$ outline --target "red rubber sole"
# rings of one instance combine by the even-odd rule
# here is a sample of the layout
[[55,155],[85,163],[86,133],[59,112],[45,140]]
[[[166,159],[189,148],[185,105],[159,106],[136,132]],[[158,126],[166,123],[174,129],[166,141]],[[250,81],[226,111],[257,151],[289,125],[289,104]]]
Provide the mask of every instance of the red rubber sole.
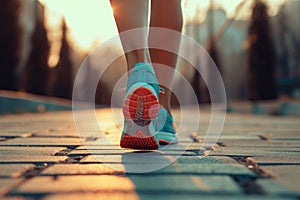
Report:
[[127,97],[124,102],[123,109],[124,118],[139,121],[144,121],[142,120],[148,121],[153,119],[157,116],[159,109],[159,105],[157,97],[153,93],[152,91],[145,87],[139,87],[130,94]]
[[153,136],[145,136],[141,137],[141,136],[130,135],[126,133],[123,137],[121,141],[120,146],[123,148],[140,149],[155,149],[159,148],[159,145]]

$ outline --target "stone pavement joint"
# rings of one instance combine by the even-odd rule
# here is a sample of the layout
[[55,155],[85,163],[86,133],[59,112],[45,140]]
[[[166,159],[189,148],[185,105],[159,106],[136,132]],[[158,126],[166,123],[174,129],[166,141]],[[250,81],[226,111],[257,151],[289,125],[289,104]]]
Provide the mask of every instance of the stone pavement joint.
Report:
[[270,178],[271,176],[272,175],[262,169],[261,167],[250,158],[240,157],[233,157],[233,159],[234,159],[239,163],[243,165],[247,168],[252,171],[260,177],[263,178]]
[[264,195],[265,193],[261,187],[257,183],[257,178],[249,177],[233,176],[234,181],[242,188],[245,194],[252,195]]
[[33,168],[28,170],[21,175],[26,178],[31,178],[39,175],[42,171],[48,167],[50,166],[46,165],[42,165],[40,166],[36,166]]
[[221,147],[227,147],[227,145],[223,142],[217,142],[217,145]]
[[70,146],[65,149],[63,149],[60,151],[55,153],[54,155],[57,156],[65,156],[69,154],[67,153],[69,153],[73,150],[77,148],[79,146]]
[[260,139],[268,141],[270,138],[265,135],[260,135],[262,134],[258,135],[260,138]]
[[81,160],[85,158],[85,156],[71,156],[73,157],[68,157],[66,160],[59,162],[65,164],[79,163],[80,161]]

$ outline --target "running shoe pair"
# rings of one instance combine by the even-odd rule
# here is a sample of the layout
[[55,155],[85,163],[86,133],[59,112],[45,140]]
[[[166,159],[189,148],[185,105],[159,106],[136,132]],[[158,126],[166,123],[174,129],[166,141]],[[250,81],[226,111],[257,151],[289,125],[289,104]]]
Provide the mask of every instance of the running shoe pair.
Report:
[[173,124],[173,119],[169,112],[159,104],[159,95],[161,90],[153,69],[151,65],[146,63],[137,63],[132,70],[128,79],[125,97],[123,104],[124,123],[124,127],[121,138],[120,145],[122,148],[143,149],[155,149],[159,148],[160,144],[166,144],[177,143],[178,140],[176,134]]

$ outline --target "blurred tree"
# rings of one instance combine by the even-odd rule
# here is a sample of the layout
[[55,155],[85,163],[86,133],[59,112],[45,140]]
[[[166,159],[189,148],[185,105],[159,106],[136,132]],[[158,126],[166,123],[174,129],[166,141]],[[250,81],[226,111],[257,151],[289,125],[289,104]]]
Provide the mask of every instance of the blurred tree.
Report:
[[37,94],[46,95],[47,93],[47,89],[49,77],[50,70],[48,65],[48,61],[50,48],[49,42],[47,36],[47,31],[45,28],[45,23],[44,8],[41,4],[37,2],[35,12],[36,10],[36,24],[35,29],[32,36],[32,43],[30,55],[27,63],[24,70],[24,74],[23,89],[28,92]]
[[256,0],[253,8],[251,21],[249,29],[248,41],[249,43],[249,93],[249,100],[267,100],[276,99],[278,96],[277,92],[277,88],[275,78],[275,70],[276,58],[271,34],[272,32],[267,12],[267,8],[266,4],[259,0]]
[[287,31],[288,28],[286,22],[285,4],[283,4],[278,14],[278,18],[279,34],[278,40],[280,44],[278,60],[279,66],[279,70],[282,76],[284,77],[288,77],[289,75],[289,65],[288,60],[289,62],[289,57],[287,43],[287,37],[286,37],[288,32]]
[[111,103],[111,98],[112,92],[110,91],[109,90],[106,84],[100,79],[97,86],[95,97],[95,103],[99,105],[109,105],[107,106],[111,105],[112,101]]
[[[195,70],[194,73],[194,75],[191,81],[191,85],[195,93],[197,100],[199,104],[204,102],[201,100],[203,99],[201,93],[202,93],[201,90],[201,86],[203,85],[203,81],[200,74],[198,70]],[[196,66],[199,67],[200,67],[200,63],[197,59],[197,63]]]
[[[203,74],[200,74],[200,70],[201,71],[203,72],[203,68],[206,66],[200,65],[204,63],[199,60],[201,59],[199,55],[197,55],[196,58],[196,63],[195,67],[199,70],[194,70],[194,74],[192,79],[191,82],[192,87],[196,95],[197,100],[199,104],[206,103],[210,102],[209,98],[209,94],[206,83],[205,83],[203,78]],[[200,29],[201,25],[199,21],[200,17],[200,9],[198,6],[196,9],[196,13],[193,20],[191,34],[198,43],[200,43],[201,42],[200,37]],[[193,46],[192,48],[188,50],[192,53],[195,51]]]
[[[210,2],[210,6],[208,14],[208,35],[209,33],[208,43],[206,47],[207,50],[211,58],[221,74],[222,70],[221,72],[221,65],[219,61],[219,57],[217,48],[216,44],[217,42],[217,38],[215,38],[215,16],[216,10],[214,10],[215,5],[214,4],[214,0],[211,0]],[[212,70],[208,69],[208,85],[211,89],[216,79],[214,78],[214,74],[210,71]],[[211,101],[210,95],[208,90],[208,88],[206,92],[209,98],[206,100],[209,104]],[[211,66],[210,62],[207,63],[208,67],[214,67],[212,66]]]
[[52,72],[53,74],[53,81],[51,86],[52,90],[51,94],[56,97],[66,98],[70,99],[72,98],[73,78],[73,68],[70,55],[71,49],[69,44],[67,40],[67,26],[65,20],[66,19],[63,19],[62,28],[62,39],[60,53],[60,57],[58,63],[55,67]]
[[[207,25],[208,37],[206,42],[205,40],[205,47],[208,53],[218,68],[221,73],[221,65],[219,61],[219,55],[216,43],[222,36],[228,27],[232,23],[227,21],[216,31],[215,19],[215,15],[217,12],[215,9],[214,0],[210,0],[210,4],[209,9],[207,13]],[[207,84],[211,85],[214,84],[215,80],[213,73],[211,73],[210,67],[213,67],[211,62],[209,61],[206,62],[206,66],[200,66],[202,62],[198,60],[196,65],[199,69],[204,68],[207,73],[207,83],[205,83],[200,73],[196,69],[194,75],[194,76],[191,82],[193,88],[196,94],[199,103],[210,103],[211,101],[209,92]],[[200,18],[199,15],[200,11],[198,6],[196,13],[193,27],[194,31],[194,37],[197,42],[200,42],[200,26],[199,22],[195,23]]]
[[20,46],[21,40],[21,28],[19,24],[19,19],[21,7],[21,0],[2,0],[0,6],[0,66],[0,89],[14,90],[18,89],[16,77],[15,72],[17,66],[20,59],[21,50]]
[[[215,33],[215,32],[219,33],[216,31],[215,30],[215,16],[216,10],[214,10],[214,0],[211,0],[210,2],[210,6],[208,14],[208,33],[209,35],[207,47],[206,47],[209,54],[221,73],[221,66],[219,60],[218,52],[216,44],[218,38],[216,38]],[[209,77],[212,78],[213,80],[213,77]],[[220,35],[219,37],[221,37]],[[226,22],[225,23],[226,25]]]
[[296,6],[294,2],[289,5],[285,2],[280,9],[278,15],[278,31],[279,29],[278,38],[278,49],[277,47],[278,58],[279,84],[281,92],[286,95],[292,95],[293,91],[300,88],[300,59],[298,55],[300,47],[300,41],[298,36],[297,38],[298,33],[294,31],[294,28],[298,26],[299,28],[299,24],[292,24],[290,18],[289,20],[289,15],[294,17],[295,14],[298,14],[290,11],[292,13],[288,13],[287,10],[288,6]]

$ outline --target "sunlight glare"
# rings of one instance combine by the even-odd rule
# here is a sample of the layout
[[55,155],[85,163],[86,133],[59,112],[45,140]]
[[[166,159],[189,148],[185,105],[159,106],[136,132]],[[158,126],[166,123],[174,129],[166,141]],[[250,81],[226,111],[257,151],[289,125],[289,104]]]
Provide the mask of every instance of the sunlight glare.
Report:
[[85,49],[89,49],[93,44],[99,40],[103,40],[112,36],[116,34],[116,29],[113,18],[112,11],[110,5],[108,1],[90,0],[86,1],[78,0],[39,0],[52,12],[49,12],[47,17],[51,27],[55,26],[55,20],[57,24],[57,17],[55,13],[58,13],[64,16],[66,20],[68,26],[71,30],[71,34],[73,38],[80,47]]
[[[67,24],[70,29],[74,44],[80,48],[87,50],[94,46],[97,42],[106,40],[117,34],[117,29],[114,21],[112,9],[108,0],[90,0],[86,1],[80,0],[38,0],[47,7],[46,12],[50,29],[59,30],[57,25],[59,20],[58,14],[62,15],[65,17]],[[203,22],[210,4],[210,0],[183,0],[182,2],[185,22],[195,20],[195,16],[198,22]],[[228,17],[234,17],[236,7],[244,0],[214,0],[215,7],[224,9]],[[271,16],[275,15],[282,4],[288,0],[265,0],[269,7],[269,12]],[[246,0],[246,3],[237,19],[248,19],[251,15],[251,9],[253,0]],[[55,37],[59,37],[58,33]]]

